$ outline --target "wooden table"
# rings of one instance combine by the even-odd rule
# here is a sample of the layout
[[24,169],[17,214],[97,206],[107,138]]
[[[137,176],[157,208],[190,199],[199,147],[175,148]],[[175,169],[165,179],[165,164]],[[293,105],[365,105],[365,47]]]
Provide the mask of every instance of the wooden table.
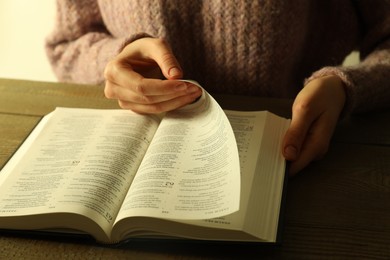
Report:
[[[323,160],[313,163],[297,176],[289,180],[285,213],[282,244],[274,247],[218,244],[177,244],[158,242],[129,243],[125,245],[110,247],[98,245],[93,242],[74,237],[66,238],[49,238],[36,235],[0,233],[0,258],[90,258],[97,259],[101,258],[172,259],[249,258],[340,258],[363,258],[390,259],[390,111],[383,111],[374,114],[357,116],[347,119],[338,126],[328,154]],[[0,79],[0,169],[43,115],[53,110],[56,106],[77,107],[117,108],[116,102],[104,99],[102,87]],[[225,109],[257,110],[266,109],[285,116],[290,115],[291,100],[268,99],[215,95],[215,97]]]

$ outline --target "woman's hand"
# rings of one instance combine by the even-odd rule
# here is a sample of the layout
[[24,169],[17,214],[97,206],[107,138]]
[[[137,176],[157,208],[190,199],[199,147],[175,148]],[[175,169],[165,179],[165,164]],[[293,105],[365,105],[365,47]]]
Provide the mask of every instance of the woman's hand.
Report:
[[[192,102],[202,94],[200,88],[191,84],[175,80],[176,79],[182,79],[183,73],[179,64],[167,43],[163,39],[147,38],[142,38],[131,43],[124,48],[120,54],[107,64],[104,74],[106,79],[105,90],[106,97],[112,99],[117,99],[121,108],[130,109],[139,113],[161,113],[181,107]],[[169,80],[160,80],[164,77]]]
[[343,83],[339,77],[335,76],[327,76],[315,79],[309,82],[300,92],[295,99],[292,110],[292,117],[291,124],[284,138],[283,145],[283,154],[287,161],[291,161],[290,171],[290,175],[294,175],[308,165],[312,161],[320,159],[324,156],[328,149],[329,144],[340,115],[345,103],[346,96]]

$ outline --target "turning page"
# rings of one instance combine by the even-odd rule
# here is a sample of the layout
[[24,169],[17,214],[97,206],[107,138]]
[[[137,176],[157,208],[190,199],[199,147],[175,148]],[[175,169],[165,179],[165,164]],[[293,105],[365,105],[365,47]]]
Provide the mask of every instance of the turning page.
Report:
[[239,209],[240,193],[240,166],[237,146],[232,128],[223,110],[211,96],[206,91],[196,103],[177,110],[167,113],[163,119],[143,160],[118,216],[118,220],[131,216],[151,216],[160,218],[179,219],[208,219],[233,213]]
[[[256,236],[255,240],[274,241],[276,240],[285,173],[285,167],[286,163],[281,151],[283,137],[291,121],[275,115],[267,111],[231,111],[225,110],[235,134],[240,157],[241,177],[241,186],[240,209],[239,211],[229,215],[211,219],[199,220],[185,220],[177,222],[200,226],[215,228],[212,232],[208,230],[209,239],[216,239],[221,240],[221,236],[226,240],[236,240],[238,236],[233,236],[229,233],[224,233],[220,230],[241,230],[253,236],[252,238],[245,237],[241,237],[242,240],[252,240]],[[191,234],[195,233],[193,228]]]

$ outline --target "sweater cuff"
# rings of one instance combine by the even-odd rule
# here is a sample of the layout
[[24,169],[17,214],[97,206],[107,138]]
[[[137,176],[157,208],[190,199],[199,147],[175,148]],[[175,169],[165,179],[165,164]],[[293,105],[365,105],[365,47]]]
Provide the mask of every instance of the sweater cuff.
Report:
[[310,82],[315,79],[316,79],[327,76],[336,76],[340,78],[342,80],[344,88],[346,94],[346,98],[345,102],[344,107],[340,115],[340,119],[342,119],[351,114],[351,113],[354,109],[355,105],[355,101],[354,84],[350,77],[339,67],[325,67],[313,73],[309,78],[305,79],[304,86],[305,86]]

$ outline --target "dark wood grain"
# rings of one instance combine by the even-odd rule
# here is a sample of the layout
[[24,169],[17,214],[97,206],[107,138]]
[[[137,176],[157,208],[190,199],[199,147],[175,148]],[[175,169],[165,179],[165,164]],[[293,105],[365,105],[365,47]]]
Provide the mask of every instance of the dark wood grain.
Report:
[[35,116],[23,116],[10,114],[6,114],[0,113],[0,168],[2,168],[5,163],[10,157],[17,149],[23,141],[28,135],[34,127],[39,121],[41,117]]
[[326,157],[322,160],[311,165],[296,177],[290,180],[288,190],[288,201],[286,207],[284,238],[283,248],[285,252],[295,252],[315,256],[364,256],[381,257],[390,256],[390,147],[355,144],[335,143],[331,147]]
[[109,100],[104,97],[103,86],[78,85],[74,84],[52,83],[27,81],[23,81],[4,79],[0,79],[0,113],[8,113],[26,115],[31,115],[42,116],[50,112],[56,108],[54,107],[71,107],[94,108],[118,108],[117,102],[114,100]]

